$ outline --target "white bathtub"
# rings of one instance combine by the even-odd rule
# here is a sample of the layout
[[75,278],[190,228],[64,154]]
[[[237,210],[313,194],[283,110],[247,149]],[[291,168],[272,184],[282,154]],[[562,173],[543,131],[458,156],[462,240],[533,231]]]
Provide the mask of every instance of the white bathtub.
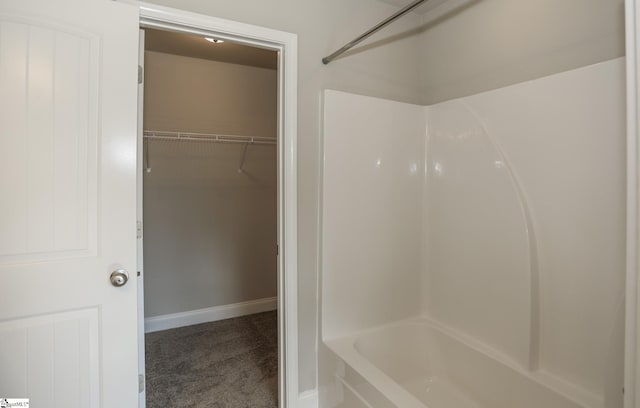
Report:
[[343,364],[334,374],[350,395],[355,394],[362,401],[362,405],[336,405],[341,406],[354,406],[418,408],[570,408],[602,407],[602,399],[566,384],[554,380],[542,373],[524,369],[491,350],[483,349],[482,345],[471,344],[457,334],[436,326],[425,319],[411,319],[383,327],[324,342]]

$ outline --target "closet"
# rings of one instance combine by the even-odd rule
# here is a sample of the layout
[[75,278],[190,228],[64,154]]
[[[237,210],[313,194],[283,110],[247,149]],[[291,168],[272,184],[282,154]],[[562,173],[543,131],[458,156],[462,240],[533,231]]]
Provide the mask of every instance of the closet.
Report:
[[[212,38],[146,29],[144,64],[143,221],[144,229],[144,293],[145,331],[149,333],[268,311],[276,310],[277,282],[277,56],[275,52],[231,43]],[[147,365],[155,356],[147,355]]]

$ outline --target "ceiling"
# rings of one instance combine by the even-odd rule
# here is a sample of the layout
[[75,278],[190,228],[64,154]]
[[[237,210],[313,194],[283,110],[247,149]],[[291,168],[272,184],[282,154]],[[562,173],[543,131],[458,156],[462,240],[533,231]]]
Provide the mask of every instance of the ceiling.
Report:
[[[427,0],[427,1],[412,11],[413,12],[419,14],[425,14],[432,10],[433,10],[449,0]],[[413,2],[413,0],[379,0],[385,3],[393,5],[401,8],[406,6]]]
[[243,45],[227,41],[215,44],[205,40],[203,36],[199,36],[168,31],[145,28],[145,50],[216,61],[272,69],[277,69],[277,52],[260,48]]

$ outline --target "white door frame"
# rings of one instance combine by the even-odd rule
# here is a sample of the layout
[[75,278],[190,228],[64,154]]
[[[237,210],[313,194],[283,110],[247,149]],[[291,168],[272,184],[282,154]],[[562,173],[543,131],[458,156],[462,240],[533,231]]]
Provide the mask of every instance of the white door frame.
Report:
[[145,3],[136,3],[140,8],[140,26],[215,37],[251,46],[269,49],[278,52],[278,194],[278,305],[279,380],[279,408],[292,408],[297,406],[298,396],[298,334],[297,311],[297,35],[285,32],[213,17]]
[[637,408],[640,404],[640,327],[638,307],[638,299],[640,299],[639,270],[639,256],[640,206],[639,187],[640,176],[638,162],[640,155],[639,145],[640,93],[640,0],[626,0],[626,41],[627,87],[627,241],[626,250],[627,256],[626,273],[625,362],[625,385],[624,408]]
[[[137,140],[136,147],[137,151],[136,164],[136,205],[137,253],[137,263],[136,267],[137,277],[138,353],[138,381],[139,397],[138,408],[146,408],[146,392],[145,379],[146,375],[145,358],[145,329],[144,296],[144,280],[143,275],[144,263],[143,232],[141,227],[143,218],[143,182],[144,178],[143,173],[144,166],[143,159],[143,151],[144,145],[143,140],[143,122],[144,82],[138,78],[138,115]],[[144,30],[140,29],[138,41],[138,53],[139,75],[144,72],[144,56],[145,34]]]

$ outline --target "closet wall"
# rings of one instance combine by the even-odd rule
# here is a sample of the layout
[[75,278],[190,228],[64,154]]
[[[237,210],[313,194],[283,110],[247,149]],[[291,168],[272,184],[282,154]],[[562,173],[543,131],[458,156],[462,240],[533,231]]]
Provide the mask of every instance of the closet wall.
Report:
[[[242,153],[242,145],[179,141],[161,141],[153,140],[148,149],[151,172],[144,174],[144,224],[145,312],[146,318],[248,301],[276,297],[276,169],[276,146],[248,146],[242,173],[238,171]],[[277,137],[277,70],[232,64],[147,51],[145,55],[145,85],[144,130],[210,133]]]

